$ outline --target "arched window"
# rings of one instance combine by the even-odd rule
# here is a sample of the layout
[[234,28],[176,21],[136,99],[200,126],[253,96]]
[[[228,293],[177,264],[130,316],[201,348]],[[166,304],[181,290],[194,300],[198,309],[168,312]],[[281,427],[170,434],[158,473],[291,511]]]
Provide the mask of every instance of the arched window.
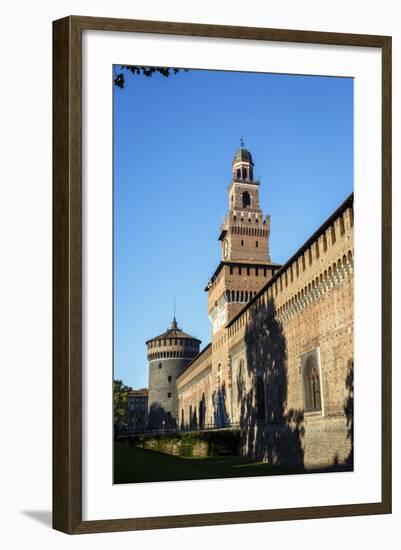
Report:
[[243,207],[246,208],[251,205],[251,202],[249,193],[246,190],[244,193],[243,191],[242,197]]
[[320,380],[319,371],[316,359],[312,354],[306,360],[303,369],[304,406],[304,411],[321,411],[321,401]]
[[194,408],[192,420],[192,426],[195,430],[196,429],[198,428],[197,411],[196,406],[194,406]]
[[241,170],[239,169],[237,169],[237,179],[241,179]]
[[199,403],[199,426],[202,430],[205,426],[206,412],[206,406],[205,395],[203,392],[201,401]]

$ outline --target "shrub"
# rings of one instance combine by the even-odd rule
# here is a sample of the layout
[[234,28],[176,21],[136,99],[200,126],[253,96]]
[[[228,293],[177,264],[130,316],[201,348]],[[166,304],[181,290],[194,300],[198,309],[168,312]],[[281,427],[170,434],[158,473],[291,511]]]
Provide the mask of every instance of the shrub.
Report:
[[218,431],[193,432],[170,434],[163,434],[136,436],[130,439],[130,443],[136,446],[150,450],[178,456],[193,457],[193,456],[200,457],[226,455],[238,455],[240,442],[240,430],[220,430]]

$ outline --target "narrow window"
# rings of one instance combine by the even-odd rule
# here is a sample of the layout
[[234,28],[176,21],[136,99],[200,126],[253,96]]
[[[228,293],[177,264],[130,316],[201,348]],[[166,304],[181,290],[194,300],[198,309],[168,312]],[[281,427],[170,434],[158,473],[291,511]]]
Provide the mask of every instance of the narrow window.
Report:
[[244,244],[244,242],[242,239],[241,241],[241,246],[245,245]]
[[247,177],[247,171],[245,167],[243,170],[243,179],[246,179]]
[[159,363],[159,369],[163,368],[162,367],[162,363]]
[[168,382],[171,382],[172,381],[172,377],[170,374],[168,377]]
[[242,195],[242,197],[243,207],[246,208],[251,205],[251,202],[249,193],[246,190]]
[[237,169],[237,179],[240,179],[241,177],[241,170],[239,169]]
[[343,216],[341,216],[340,219],[340,232],[342,236],[345,232],[345,228]]
[[331,234],[332,244],[335,244],[336,240],[336,237],[334,225],[331,228]]
[[230,275],[234,274],[233,273],[233,266],[230,266]]
[[250,276],[250,269],[251,268],[247,267],[247,276]]
[[256,241],[256,248],[258,248],[258,241]]
[[311,355],[307,359],[304,366],[303,371],[304,402],[304,411],[321,411],[321,403],[320,380],[317,362],[315,357]]

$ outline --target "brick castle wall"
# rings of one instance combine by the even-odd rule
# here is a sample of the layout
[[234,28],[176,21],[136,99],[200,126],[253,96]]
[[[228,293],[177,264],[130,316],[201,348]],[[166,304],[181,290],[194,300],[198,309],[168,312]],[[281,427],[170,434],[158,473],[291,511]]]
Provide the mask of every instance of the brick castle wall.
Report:
[[[220,384],[224,383],[226,412],[231,422],[238,422],[247,427],[249,437],[244,439],[243,452],[260,456],[267,460],[283,463],[295,462],[306,468],[322,467],[345,462],[351,455],[351,433],[352,419],[346,412],[352,402],[353,329],[353,203],[350,198],[277,273],[271,274],[261,290],[213,335],[205,392],[217,392]],[[181,392],[181,377],[177,378],[179,407],[195,409],[202,381],[203,362],[201,357],[194,361],[186,378],[186,392]],[[320,411],[305,411],[305,386],[303,376],[309,360],[315,363],[319,373]],[[223,273],[216,286],[225,284]],[[243,285],[243,273],[238,280],[238,285]],[[198,376],[191,381],[191,371]],[[209,408],[216,405],[209,398]]]

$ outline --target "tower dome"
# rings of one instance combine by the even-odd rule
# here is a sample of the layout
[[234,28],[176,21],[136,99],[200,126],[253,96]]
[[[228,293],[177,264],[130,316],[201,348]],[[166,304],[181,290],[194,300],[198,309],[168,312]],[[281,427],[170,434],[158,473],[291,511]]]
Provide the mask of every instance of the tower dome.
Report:
[[233,161],[233,180],[236,181],[253,182],[253,171],[254,163],[250,151],[244,147],[244,141],[241,137],[240,143],[240,147],[235,153]]
[[244,147],[240,147],[235,153],[234,158],[234,162],[243,161],[249,163],[253,165],[253,161],[251,153]]
[[160,429],[176,427],[178,420],[178,401],[176,383],[176,378],[194,357],[199,354],[200,340],[183,331],[178,325],[175,316],[170,327],[163,333],[150,339],[146,342],[149,367],[149,391],[148,395],[149,419],[149,427],[153,429]]

